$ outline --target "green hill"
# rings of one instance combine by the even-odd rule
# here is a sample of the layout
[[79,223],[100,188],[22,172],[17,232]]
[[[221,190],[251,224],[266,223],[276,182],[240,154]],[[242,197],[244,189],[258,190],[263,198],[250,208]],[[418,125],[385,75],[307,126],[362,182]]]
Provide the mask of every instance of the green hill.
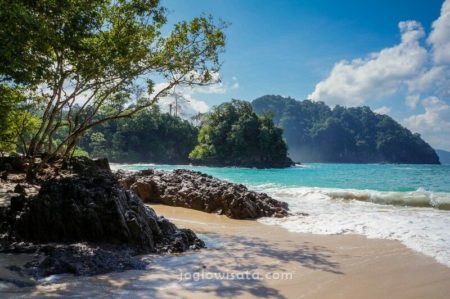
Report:
[[215,166],[235,166],[265,168],[288,167],[294,163],[287,157],[287,147],[282,137],[282,130],[274,125],[271,116],[263,114],[259,116],[254,112],[250,103],[245,101],[233,100],[230,102],[222,103],[207,114],[201,125],[198,136],[198,144],[190,154],[192,161],[197,164]]
[[288,144],[290,157],[296,161],[305,162],[367,163],[386,163],[439,164],[439,158],[433,148],[422,139],[419,134],[414,134],[387,115],[376,114],[368,107],[346,108],[338,105],[332,109],[323,102],[314,102],[309,100],[299,101],[281,96],[267,95],[253,100],[252,105],[256,113],[261,114],[268,112],[272,112],[274,123],[283,128],[285,138]]

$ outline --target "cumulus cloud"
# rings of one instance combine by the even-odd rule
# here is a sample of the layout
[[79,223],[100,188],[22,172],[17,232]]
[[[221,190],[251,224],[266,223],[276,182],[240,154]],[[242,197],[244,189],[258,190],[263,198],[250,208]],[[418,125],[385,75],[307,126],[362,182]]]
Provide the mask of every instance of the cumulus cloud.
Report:
[[431,96],[424,99],[421,103],[424,109],[424,113],[413,115],[403,120],[403,124],[415,132],[417,132],[426,137],[427,141],[437,148],[450,149],[450,138],[448,138],[450,130],[450,105],[435,96]]
[[413,94],[415,95],[410,95],[406,96],[405,101],[405,103],[409,108],[414,109],[415,109],[420,99],[420,95],[418,94]]
[[[445,148],[450,150],[450,128],[449,123],[450,113],[449,109],[450,97],[450,0],[446,0],[442,6],[440,16],[433,22],[431,30],[427,38],[422,24],[412,20],[398,23],[401,39],[398,44],[350,61],[340,61],[335,64],[327,78],[317,84],[314,90],[308,97],[313,100],[326,102],[331,105],[358,106],[366,104],[374,105],[377,99],[388,99],[392,101],[404,99],[403,105],[411,110],[421,110],[413,115],[404,118],[401,122],[414,132],[419,132],[432,146]],[[379,113],[390,113],[390,108],[383,106],[374,110]]]
[[427,40],[432,47],[433,59],[435,63],[440,64],[450,63],[450,1],[448,0],[442,5],[440,17],[434,21],[432,27],[433,29]]
[[391,107],[383,106],[381,107],[380,107],[376,109],[374,109],[374,112],[380,114],[387,114],[391,111]]
[[429,69],[426,69],[419,73],[414,77],[411,80],[407,81],[408,89],[409,93],[421,92],[425,91],[440,81],[445,79],[445,77],[447,70],[447,66],[433,66]]
[[393,94],[398,91],[402,84],[411,79],[419,72],[426,62],[427,56],[427,50],[420,45],[419,41],[424,35],[424,31],[420,23],[413,21],[399,22],[399,27],[401,34],[401,42],[397,45],[371,54],[364,58],[360,58],[349,61],[341,61],[335,64],[329,76],[325,80],[320,82],[316,85],[315,89],[308,97],[313,100],[318,100],[323,101],[331,105],[335,105],[339,104],[349,106],[356,106],[364,104],[367,99],[372,98],[382,98]]

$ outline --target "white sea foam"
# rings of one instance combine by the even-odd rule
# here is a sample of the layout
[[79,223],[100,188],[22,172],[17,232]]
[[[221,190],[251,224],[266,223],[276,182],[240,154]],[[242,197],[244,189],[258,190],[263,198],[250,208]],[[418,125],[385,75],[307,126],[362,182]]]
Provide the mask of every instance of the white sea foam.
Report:
[[372,238],[392,239],[401,241],[405,245],[410,248],[433,257],[439,262],[450,267],[450,211],[431,207],[442,208],[450,203],[450,194],[428,192],[422,189],[412,192],[385,192],[366,190],[332,189],[322,188],[282,188],[265,185],[264,191],[275,198],[288,202],[292,212],[305,212],[310,216],[290,216],[284,219],[265,218],[260,221],[267,224],[278,224],[293,232],[300,232],[322,234],[360,234]]
[[146,168],[150,168],[155,166],[157,164],[149,163],[143,163],[127,164],[113,163],[109,163],[110,167],[112,171],[123,170],[132,171],[136,171],[135,168],[142,168],[142,169]]
[[383,204],[403,206],[420,207],[431,207],[444,210],[450,210],[450,193],[429,192],[422,188],[420,188],[415,191],[409,192],[384,192],[369,190],[336,189],[321,189],[319,190],[333,199],[341,199],[365,201],[374,203]]

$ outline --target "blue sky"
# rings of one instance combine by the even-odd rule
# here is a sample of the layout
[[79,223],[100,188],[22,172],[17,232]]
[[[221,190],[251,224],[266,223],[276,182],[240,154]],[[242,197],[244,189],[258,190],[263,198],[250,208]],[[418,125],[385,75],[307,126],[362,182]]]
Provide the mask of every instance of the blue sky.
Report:
[[307,98],[324,101],[332,106],[337,104],[351,106],[367,105],[381,113],[387,113],[412,130],[420,132],[425,139],[437,148],[450,149],[450,53],[450,24],[450,0],[444,5],[442,0],[389,1],[324,0],[320,1],[216,0],[164,0],[163,5],[169,9],[169,22],[188,19],[205,12],[232,24],[226,29],[227,41],[226,50],[221,57],[224,63],[220,75],[223,84],[209,90],[189,91],[187,97],[195,104],[194,110],[202,110],[232,98],[251,100],[266,94],[276,94],[293,97],[299,100]]

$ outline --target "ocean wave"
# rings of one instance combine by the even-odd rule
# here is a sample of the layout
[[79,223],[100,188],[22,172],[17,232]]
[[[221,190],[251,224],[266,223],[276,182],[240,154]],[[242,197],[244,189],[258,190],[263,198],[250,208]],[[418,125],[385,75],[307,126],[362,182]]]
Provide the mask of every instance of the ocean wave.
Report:
[[349,201],[354,200],[378,204],[413,207],[426,207],[444,210],[450,210],[450,193],[426,191],[422,188],[417,189],[416,191],[404,192],[382,191],[368,190],[346,189],[320,188],[316,187],[300,187],[296,188],[279,188],[270,190],[276,195],[304,196],[313,193],[325,195],[330,199],[337,200],[342,200]]
[[[448,211],[449,193],[438,193],[426,191],[422,189],[411,192],[387,192],[368,190],[360,190],[302,187],[274,187],[265,189],[259,189],[280,200],[287,202],[293,215],[281,219],[265,218],[258,220],[266,224],[279,225],[293,232],[321,234],[359,234],[371,238],[397,240],[412,249],[432,257],[450,268],[450,232],[448,228],[450,224],[450,212]],[[305,216],[299,212],[306,213],[310,216]]]
[[442,193],[426,191],[421,188],[412,192],[384,192],[368,190],[339,190],[324,192],[333,199],[346,199],[370,202],[380,204],[403,206],[420,207],[430,207],[443,210],[450,210],[450,193]]
[[148,163],[137,163],[131,164],[113,163],[109,163],[111,170],[115,171],[120,170],[137,171],[137,169],[142,169],[154,167],[158,164]]

